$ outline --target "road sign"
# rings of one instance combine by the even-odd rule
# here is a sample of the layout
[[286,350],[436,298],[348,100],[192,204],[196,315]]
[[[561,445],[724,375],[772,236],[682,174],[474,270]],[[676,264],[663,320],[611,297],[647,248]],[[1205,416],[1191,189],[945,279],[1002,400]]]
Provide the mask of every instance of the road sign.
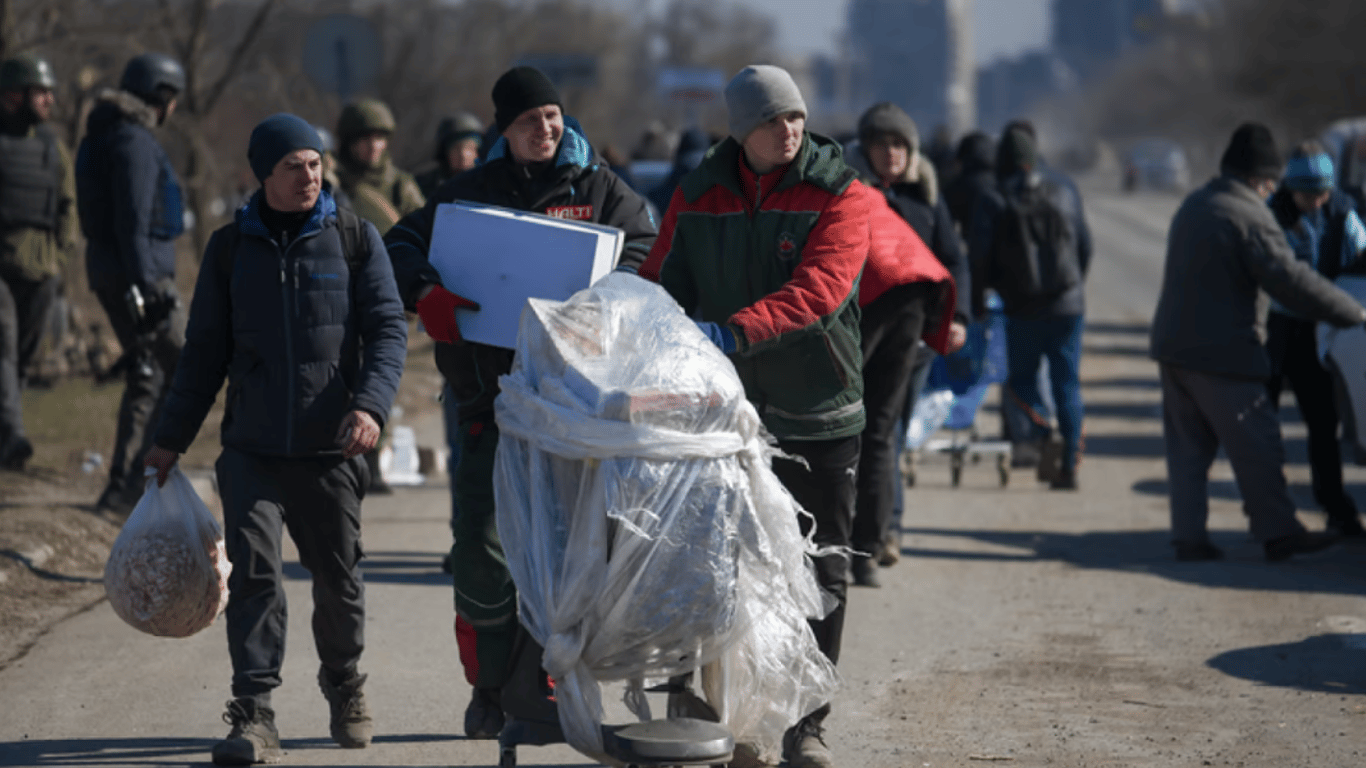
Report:
[[710,68],[674,67],[661,70],[657,84],[660,94],[665,98],[675,101],[694,103],[703,103],[719,100],[724,91],[726,80],[723,70]]
[[573,87],[584,88],[592,88],[598,84],[598,57],[593,55],[567,54],[525,55],[515,63],[519,66],[531,66],[541,71],[559,88]]
[[378,77],[382,58],[382,48],[380,38],[373,25],[367,19],[347,14],[332,14],[312,24],[306,34],[303,53],[303,67],[307,75],[322,89],[336,92],[342,102],[348,101],[353,94],[369,86]]

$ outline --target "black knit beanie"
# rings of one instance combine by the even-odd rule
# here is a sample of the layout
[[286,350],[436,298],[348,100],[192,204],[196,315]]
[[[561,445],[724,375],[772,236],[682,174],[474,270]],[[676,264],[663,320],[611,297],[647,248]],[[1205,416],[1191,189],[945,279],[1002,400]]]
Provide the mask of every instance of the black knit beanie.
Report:
[[253,172],[259,180],[263,181],[272,174],[277,163],[288,154],[300,149],[310,149],[323,154],[323,144],[316,130],[303,119],[289,113],[278,113],[267,118],[254,128],[249,138],[248,159]]
[[1280,179],[1284,169],[1284,162],[1276,146],[1272,133],[1265,125],[1248,122],[1235,129],[1228,146],[1221,159],[1221,171],[1226,174],[1247,178]]
[[552,82],[540,70],[527,66],[520,66],[512,69],[502,75],[494,85],[492,96],[495,107],[495,121],[500,132],[504,131],[519,115],[530,109],[552,104],[562,106],[561,97]]
[[1007,179],[1020,173],[1033,169],[1037,164],[1037,150],[1034,140],[1025,130],[1018,128],[1011,128],[1004,133],[997,147],[996,164],[996,171],[998,178]]

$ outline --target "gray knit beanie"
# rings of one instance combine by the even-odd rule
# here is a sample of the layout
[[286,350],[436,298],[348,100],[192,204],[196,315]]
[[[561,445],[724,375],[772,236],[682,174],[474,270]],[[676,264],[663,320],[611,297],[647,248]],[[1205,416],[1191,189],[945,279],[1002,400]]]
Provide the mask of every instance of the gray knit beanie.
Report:
[[880,134],[889,134],[900,137],[906,143],[912,152],[919,152],[919,136],[917,127],[913,119],[897,105],[888,100],[874,105],[867,110],[860,119],[858,126],[858,135],[861,146],[865,148]]
[[795,111],[807,115],[807,108],[800,91],[788,72],[780,67],[769,65],[752,65],[743,69],[733,77],[727,85],[725,91],[730,133],[741,144],[751,132],[774,117]]

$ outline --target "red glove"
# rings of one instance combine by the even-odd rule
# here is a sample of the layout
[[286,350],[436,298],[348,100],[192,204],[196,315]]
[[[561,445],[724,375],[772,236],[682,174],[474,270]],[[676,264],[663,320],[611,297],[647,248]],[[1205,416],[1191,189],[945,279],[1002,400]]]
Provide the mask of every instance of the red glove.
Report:
[[455,309],[460,308],[468,308],[476,311],[480,308],[477,303],[448,291],[439,285],[434,285],[428,294],[417,302],[416,308],[428,335],[438,342],[453,343],[462,341],[461,335],[455,316]]

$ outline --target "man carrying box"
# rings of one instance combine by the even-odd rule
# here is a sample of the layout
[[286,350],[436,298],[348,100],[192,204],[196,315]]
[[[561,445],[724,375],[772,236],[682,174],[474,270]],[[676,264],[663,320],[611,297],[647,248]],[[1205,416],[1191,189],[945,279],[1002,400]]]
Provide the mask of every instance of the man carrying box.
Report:
[[[855,483],[865,419],[858,282],[870,247],[870,199],[835,141],[805,131],[806,105],[788,72],[769,64],[743,68],[725,88],[731,137],[712,148],[698,168],[682,178],[665,215],[658,240],[638,274],[661,284],[690,315],[700,316],[702,330],[732,359],[749,398],[784,452],[804,460],[778,459],[772,469],[795,498],[815,519],[815,543],[830,547],[849,547],[856,492]],[[841,552],[815,558],[817,580],[839,603],[827,617],[811,623],[819,647],[833,663],[839,658],[850,558]],[[784,754],[792,768],[822,768],[833,763],[822,737],[822,724],[830,709],[828,703],[798,722],[784,737]]]
[[455,317],[455,309],[477,310],[479,305],[446,289],[428,257],[437,205],[459,201],[480,203],[616,227],[626,234],[620,265],[633,270],[643,262],[653,243],[657,229],[645,202],[599,159],[576,121],[563,115],[561,98],[552,83],[534,67],[516,67],[500,77],[492,91],[500,137],[490,149],[485,163],[444,183],[422,209],[404,217],[385,237],[404,305],[416,310],[436,344],[435,361],[458,402],[462,457],[453,480],[459,510],[451,556],[455,590],[456,630],[462,665],[475,692],[465,714],[465,734],[471,738],[496,738],[503,725],[500,691],[508,677],[517,621],[516,594],[496,529],[492,474],[498,435],[493,409],[500,376],[512,370],[513,350],[463,341]]

